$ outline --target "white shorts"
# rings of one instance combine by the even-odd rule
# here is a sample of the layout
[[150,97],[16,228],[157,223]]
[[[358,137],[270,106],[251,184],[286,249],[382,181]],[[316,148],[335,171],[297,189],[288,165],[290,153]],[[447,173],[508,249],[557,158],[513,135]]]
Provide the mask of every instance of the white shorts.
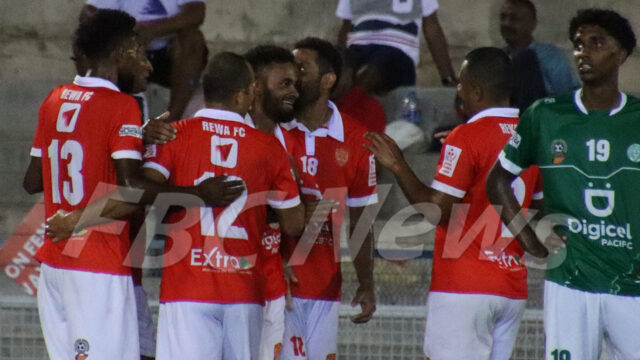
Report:
[[257,304],[224,304],[189,302],[171,302],[160,304],[158,324],[158,332],[156,360],[195,359],[220,360],[236,360],[257,359],[259,350],[260,334],[262,325],[263,307]]
[[604,341],[606,350],[612,360],[640,360],[640,297],[622,296],[607,294],[591,293],[569,288],[549,281],[545,281],[544,292],[544,304],[546,343],[546,359],[555,360],[598,360],[602,351]]
[[72,359],[111,360],[115,359],[140,360],[135,299],[131,277],[127,275],[115,275],[54,268],[42,263],[37,299],[41,325],[50,359]]
[[510,357],[517,334],[520,321],[524,311],[526,300],[508,298],[500,296],[480,294],[466,294],[435,292],[430,292],[427,301],[427,316],[424,345],[425,355],[433,360],[506,360]]
[[136,304],[139,336],[140,348],[140,353],[142,356],[155,357],[156,345],[156,332],[148,302],[147,296],[142,285],[134,285],[134,289]]
[[283,295],[282,297],[272,300],[266,302],[263,314],[263,323],[260,348],[260,360],[277,360],[282,349],[285,325],[284,326],[285,298]]
[[303,359],[312,360],[332,360],[336,358],[337,346],[338,318],[339,301],[313,300],[293,297],[293,309],[285,312],[285,340],[283,346],[283,350],[280,360],[299,360]]

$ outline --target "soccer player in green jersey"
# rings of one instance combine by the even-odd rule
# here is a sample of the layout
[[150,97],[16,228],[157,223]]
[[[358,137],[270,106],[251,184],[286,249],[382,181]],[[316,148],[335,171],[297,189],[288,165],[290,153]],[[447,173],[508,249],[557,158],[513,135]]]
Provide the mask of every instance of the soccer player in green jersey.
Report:
[[556,237],[566,241],[566,258],[558,266],[547,270],[544,299],[546,342],[546,360],[599,360],[603,341],[612,359],[640,359],[640,202],[640,190],[636,187],[640,182],[640,100],[620,92],[618,86],[619,70],[636,45],[636,39],[628,20],[611,10],[587,9],[580,11],[571,21],[569,35],[574,47],[574,58],[584,87],[573,93],[537,101],[524,113],[514,134],[502,152],[487,181],[487,192],[491,203],[503,206],[501,219],[508,224],[525,250],[539,257],[547,256],[548,251],[538,239],[532,228],[519,213],[520,207],[509,189],[511,181],[524,169],[532,165],[539,165],[542,174],[546,214],[563,214],[565,220],[553,229]]

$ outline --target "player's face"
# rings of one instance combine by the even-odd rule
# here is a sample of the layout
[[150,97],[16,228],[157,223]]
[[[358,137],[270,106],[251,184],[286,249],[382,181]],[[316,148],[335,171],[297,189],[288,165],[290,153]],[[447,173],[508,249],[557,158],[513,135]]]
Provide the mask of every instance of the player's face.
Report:
[[298,92],[295,86],[297,79],[296,68],[294,64],[288,63],[275,63],[267,67],[264,71],[264,86],[262,105],[266,115],[276,123],[282,123],[292,121],[294,114],[294,105],[299,96]]
[[314,50],[306,49],[294,49],[293,53],[296,63],[298,80],[296,85],[299,95],[299,97],[294,106],[296,112],[305,109],[310,105],[316,102],[320,96],[321,86],[321,76],[319,67],[317,63],[317,54]]
[[520,45],[526,42],[530,39],[536,24],[534,16],[525,6],[507,1],[503,5],[500,12],[500,32],[502,37],[506,43],[512,46]]
[[579,75],[584,84],[596,84],[610,80],[613,78],[617,79],[619,67],[623,64],[627,56],[626,51],[622,49],[617,41],[602,28],[596,25],[585,25],[578,28],[575,34],[573,41],[574,49],[573,53]]
[[248,112],[252,105],[254,101],[255,95],[255,90],[256,84],[255,79],[255,75],[252,68],[247,61],[246,65],[250,73],[251,81],[248,87],[240,92],[239,97],[237,97],[238,112],[243,116]]
[[467,67],[467,61],[465,60],[462,64],[458,77],[459,81],[457,85],[457,93],[461,101],[461,107],[462,111],[466,117],[470,117],[474,115],[474,103],[472,93],[472,84],[469,78]]
[[133,39],[125,46],[123,57],[120,62],[118,77],[118,85],[121,91],[132,94],[144,91],[147,86],[147,79],[153,69],[151,64],[148,60],[145,53],[144,48],[137,40]]

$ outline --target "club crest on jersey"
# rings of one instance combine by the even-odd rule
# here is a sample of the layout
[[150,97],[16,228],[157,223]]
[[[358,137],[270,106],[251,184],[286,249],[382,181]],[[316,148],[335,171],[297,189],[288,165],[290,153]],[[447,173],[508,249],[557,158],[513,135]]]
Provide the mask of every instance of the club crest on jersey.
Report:
[[615,191],[609,189],[611,188],[611,184],[607,183],[606,186],[607,189],[591,189],[595,185],[591,182],[587,185],[591,188],[589,189],[585,189],[584,196],[585,205],[591,214],[598,217],[606,217],[612,214],[614,209],[615,195]]
[[635,143],[631,145],[630,145],[628,149],[627,150],[627,155],[630,161],[636,163],[640,162],[640,144]]
[[561,139],[557,139],[552,142],[551,148],[552,156],[552,162],[553,164],[557,164],[561,163],[566,159],[567,151],[567,143],[563,140]]
[[347,149],[341,148],[337,148],[335,152],[335,159],[339,166],[345,166],[349,159],[349,152]]
[[74,349],[76,353],[75,360],[84,360],[88,358],[89,344],[88,340],[82,339],[77,339],[74,345]]

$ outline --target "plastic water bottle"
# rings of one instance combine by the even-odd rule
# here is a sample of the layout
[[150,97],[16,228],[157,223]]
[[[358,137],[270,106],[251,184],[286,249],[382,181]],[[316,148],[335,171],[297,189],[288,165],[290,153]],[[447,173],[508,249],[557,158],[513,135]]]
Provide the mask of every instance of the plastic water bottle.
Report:
[[402,119],[415,124],[418,125],[422,122],[422,116],[421,111],[419,107],[415,91],[411,91],[403,98],[402,103],[401,115]]

